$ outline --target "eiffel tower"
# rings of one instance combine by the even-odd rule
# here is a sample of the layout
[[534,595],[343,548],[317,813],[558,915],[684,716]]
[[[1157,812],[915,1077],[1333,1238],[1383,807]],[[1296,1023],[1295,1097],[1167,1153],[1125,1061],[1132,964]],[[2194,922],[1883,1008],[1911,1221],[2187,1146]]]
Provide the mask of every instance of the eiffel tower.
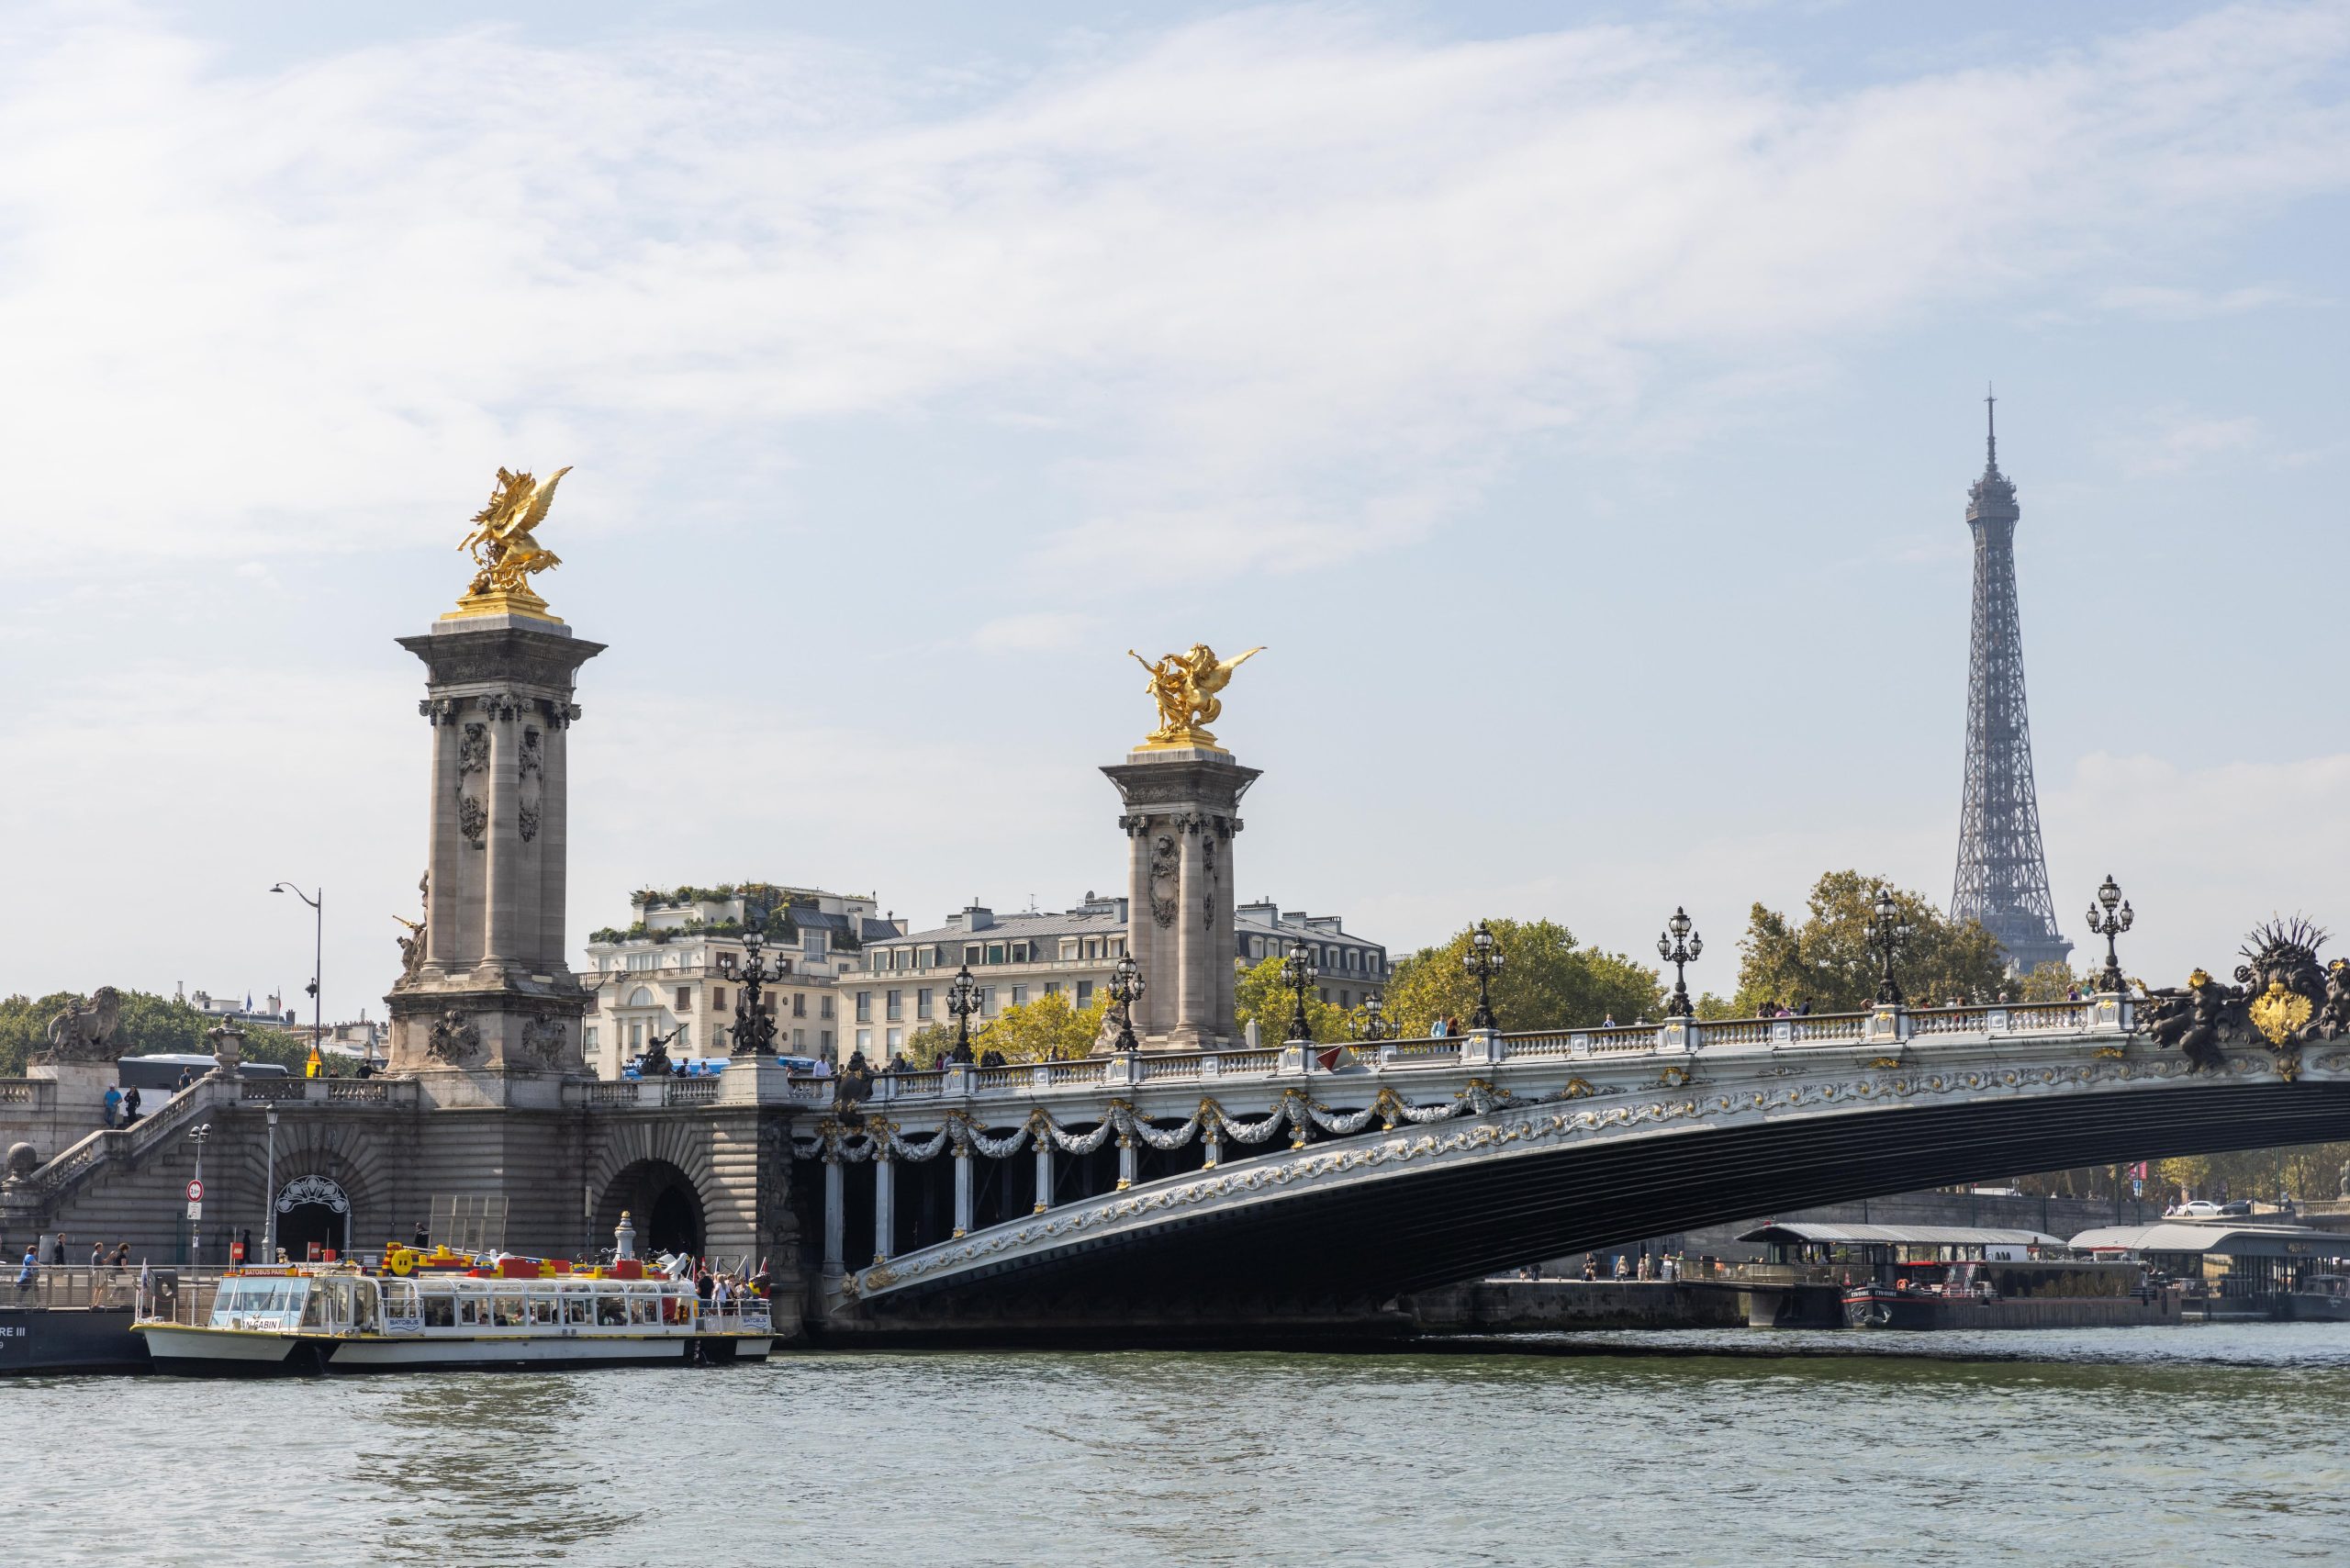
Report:
[[2013,552],[2014,529],[2020,517],[2015,485],[1997,467],[1995,398],[1986,396],[1986,467],[1970,490],[1966,517],[1975,543],[1964,790],[1952,917],[1979,921],[1999,942],[2016,973],[2065,958],[2073,946],[2056,925],[2049,888],[2032,767]]

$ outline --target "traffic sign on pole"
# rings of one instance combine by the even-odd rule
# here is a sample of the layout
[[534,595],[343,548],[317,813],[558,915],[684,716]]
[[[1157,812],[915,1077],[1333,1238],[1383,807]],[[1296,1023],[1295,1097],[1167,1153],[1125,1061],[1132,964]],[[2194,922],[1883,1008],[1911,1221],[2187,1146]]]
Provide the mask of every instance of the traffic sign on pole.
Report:
[[192,1204],[200,1204],[204,1195],[204,1187],[201,1180],[192,1179],[186,1183],[185,1192],[186,1198]]
[[186,1217],[191,1220],[200,1220],[202,1216],[203,1204],[200,1199],[191,1199],[186,1205]]

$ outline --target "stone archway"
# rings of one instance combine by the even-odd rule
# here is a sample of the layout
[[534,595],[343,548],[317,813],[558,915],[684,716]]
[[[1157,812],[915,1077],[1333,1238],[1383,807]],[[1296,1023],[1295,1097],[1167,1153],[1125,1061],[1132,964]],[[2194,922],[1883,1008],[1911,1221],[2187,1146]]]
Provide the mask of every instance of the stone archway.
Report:
[[349,1249],[352,1204],[341,1185],[323,1175],[312,1174],[295,1178],[280,1188],[274,1201],[277,1246],[297,1262],[308,1259],[312,1246],[343,1254]]
[[639,1255],[649,1258],[666,1251],[700,1255],[707,1238],[706,1218],[700,1194],[686,1170],[666,1159],[646,1157],[623,1167],[606,1186],[596,1209],[597,1246],[606,1246],[624,1210],[630,1215],[636,1230]]

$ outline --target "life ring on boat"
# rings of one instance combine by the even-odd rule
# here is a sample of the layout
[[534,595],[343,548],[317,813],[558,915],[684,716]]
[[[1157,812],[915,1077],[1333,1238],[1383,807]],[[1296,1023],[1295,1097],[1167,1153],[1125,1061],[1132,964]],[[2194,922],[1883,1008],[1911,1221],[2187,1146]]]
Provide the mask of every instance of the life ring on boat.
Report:
[[395,1276],[405,1277],[412,1272],[416,1265],[416,1253],[405,1249],[394,1249],[386,1260],[386,1267]]

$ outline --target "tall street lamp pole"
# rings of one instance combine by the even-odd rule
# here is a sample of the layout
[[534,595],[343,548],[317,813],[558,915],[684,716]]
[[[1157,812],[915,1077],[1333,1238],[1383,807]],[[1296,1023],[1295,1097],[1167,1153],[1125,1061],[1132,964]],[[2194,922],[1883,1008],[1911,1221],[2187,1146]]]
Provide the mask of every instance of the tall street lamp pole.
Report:
[[2089,928],[2092,935],[2105,937],[2108,946],[2108,958],[2095,983],[2100,992],[2120,993],[2127,984],[2119,965],[2114,937],[2131,929],[2134,913],[2109,873],[2098,889],[2088,912]]
[[316,899],[302,892],[298,887],[281,881],[271,888],[273,892],[291,892],[314,910],[314,972],[308,988],[314,1003],[314,1027],[313,1048],[319,1055],[321,1073],[325,1070],[323,1048],[321,979],[322,973],[322,925],[323,888],[319,888]]
[[273,1104],[267,1108],[265,1114],[267,1136],[265,1158],[263,1263],[273,1265],[276,1262],[276,1249],[274,1241],[275,1192],[274,1175],[274,1136],[278,1122],[278,1109]]
[[1478,990],[1478,1002],[1471,1021],[1472,1029],[1498,1030],[1498,1024],[1490,1002],[1490,982],[1504,967],[1505,959],[1486,923],[1481,921],[1472,937],[1470,950],[1463,960],[1466,970],[1475,980]]
[[1901,917],[1898,907],[1888,888],[1879,887],[1874,903],[1874,918],[1870,945],[1881,958],[1881,978],[1874,1001],[1881,1005],[1900,1005],[1905,999],[1894,974],[1895,960],[1913,933],[1914,927]]
[[1702,937],[1693,931],[1693,923],[1683,907],[1677,906],[1675,913],[1668,923],[1667,932],[1660,935],[1657,945],[1661,958],[1674,965],[1676,971],[1675,988],[1666,1008],[1667,1016],[1694,1017],[1694,1007],[1685,987],[1685,965],[1700,958],[1703,948]]
[[957,1021],[957,1041],[948,1058],[957,1064],[968,1064],[974,1060],[969,1034],[969,1019],[980,1007],[979,989],[966,965],[960,968],[948,990],[947,1007]]
[[1146,986],[1139,966],[1130,953],[1120,957],[1114,968],[1109,990],[1111,998],[1118,1008],[1119,1028],[1115,1047],[1118,1051],[1131,1053],[1138,1050],[1138,1041],[1132,1025],[1132,1005],[1144,992]]

